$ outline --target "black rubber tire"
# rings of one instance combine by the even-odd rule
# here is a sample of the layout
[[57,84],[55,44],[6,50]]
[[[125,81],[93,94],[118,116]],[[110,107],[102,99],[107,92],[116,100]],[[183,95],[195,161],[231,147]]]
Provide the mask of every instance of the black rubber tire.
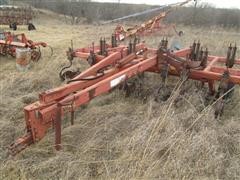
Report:
[[29,23],[28,26],[28,31],[36,30],[36,27],[31,23]]
[[17,29],[17,23],[12,23],[12,25],[11,25],[13,30],[16,31]]

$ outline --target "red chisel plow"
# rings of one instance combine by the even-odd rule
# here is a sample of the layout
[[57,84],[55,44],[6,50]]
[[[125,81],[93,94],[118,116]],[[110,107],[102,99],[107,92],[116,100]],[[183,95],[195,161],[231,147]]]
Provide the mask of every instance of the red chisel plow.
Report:
[[[71,115],[71,124],[74,124],[74,113],[76,109],[92,100],[94,98],[110,91],[120,85],[126,85],[128,80],[145,72],[158,73],[164,85],[166,83],[165,79],[170,75],[180,77],[184,82],[190,79],[199,81],[203,85],[207,84],[211,95],[218,99],[217,108],[215,112],[216,117],[221,115],[226,95],[235,84],[240,84],[240,69],[233,68],[234,64],[240,64],[240,60],[235,60],[237,47],[228,47],[227,57],[210,56],[208,50],[201,48],[201,44],[196,42],[189,48],[174,52],[169,51],[167,47],[168,41],[163,39],[157,49],[147,48],[144,43],[140,43],[136,40],[127,46],[124,45],[116,46],[114,39],[111,45],[107,44],[104,39],[100,39],[100,46],[93,45],[89,48],[83,48],[75,50],[70,49],[68,55],[71,60],[75,57],[79,57],[88,61],[92,66],[87,69],[83,72],[75,77],[66,84],[56,88],[43,92],[39,94],[39,101],[29,105],[24,108],[26,128],[26,133],[23,137],[19,138],[9,147],[12,154],[16,154],[28,146],[41,140],[52,126],[55,131],[55,146],[57,150],[61,149],[61,125],[63,117],[69,112]],[[218,88],[216,89],[216,82],[219,82]]]
[[[173,29],[176,34],[180,33],[181,32],[177,32],[175,25],[167,25],[162,23],[163,19],[165,19],[168,14],[177,8],[182,6],[188,3],[193,0],[186,0],[186,1],[167,6],[169,9],[165,11],[145,22],[140,25],[136,25],[127,29],[126,29],[121,25],[117,25],[115,29],[114,33],[116,36],[118,41],[122,41],[130,37],[140,36],[144,35],[148,35],[157,32],[166,33],[162,35],[166,35],[169,34],[171,28],[172,29]],[[127,16],[126,17],[126,18],[134,16],[134,15],[137,16],[148,13],[152,10],[147,10],[143,12]],[[125,17],[116,19],[117,20],[121,20]],[[162,9],[161,6],[159,10]]]
[[28,39],[27,38],[24,33],[20,34],[14,34],[10,32],[2,32],[4,33],[0,33],[0,55],[6,56],[7,55],[14,57],[16,56],[16,48],[30,48],[31,50],[31,60],[33,61],[37,61],[41,58],[41,54],[40,47],[47,47],[47,44],[43,42],[34,42]]
[[[139,36],[152,34],[158,32],[165,33],[165,35],[169,33],[169,29],[173,29],[175,33],[178,33],[176,29],[175,25],[168,25],[162,24],[162,20],[166,17],[167,13],[165,11],[157,16],[138,26],[137,24],[136,26],[129,28],[125,29],[121,24],[117,25],[114,31],[115,35],[116,33],[117,39],[118,41],[122,41],[130,37],[133,37],[137,35]],[[166,33],[167,31],[168,33]]]

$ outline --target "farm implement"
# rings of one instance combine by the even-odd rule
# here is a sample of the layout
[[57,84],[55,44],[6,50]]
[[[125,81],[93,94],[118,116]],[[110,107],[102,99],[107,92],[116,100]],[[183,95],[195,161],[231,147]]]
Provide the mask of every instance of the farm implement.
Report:
[[34,42],[31,40],[27,39],[26,35],[24,34],[14,34],[10,32],[3,32],[1,33],[0,34],[0,55],[5,56],[9,55],[13,57],[16,57],[16,49],[19,48],[29,48],[31,51],[31,60],[36,62],[37,61],[41,58],[41,52],[40,47],[47,47],[47,44],[43,42]]
[[9,25],[10,28],[14,30],[17,30],[18,25],[26,25],[28,26],[28,30],[34,30],[36,29],[34,25],[31,22],[33,18],[34,14],[32,9],[29,7],[23,7],[11,6],[4,5],[0,6],[0,24],[3,25]]
[[[117,52],[115,51],[121,52],[127,46],[123,45],[118,45],[117,40],[116,34],[112,34],[111,40],[111,44],[106,43],[105,37],[100,39],[100,44],[99,46],[95,46],[93,42],[90,48],[85,48],[73,49],[73,45],[71,43],[71,48],[68,49],[67,54],[67,59],[68,59],[70,63],[69,65],[62,68],[59,74],[61,80],[70,79],[79,74],[80,72],[79,70],[75,71],[69,70],[69,69],[72,65],[72,61],[77,57],[81,59],[85,59],[88,63],[91,66],[97,63],[113,52]],[[129,51],[133,51],[136,46],[137,42],[140,43],[140,39],[135,38],[134,41],[129,43],[129,47],[130,47]]]
[[203,87],[206,83],[209,88],[209,94],[217,99],[215,115],[220,116],[222,112],[227,95],[235,84],[240,84],[240,69],[234,68],[235,64],[240,65],[240,60],[236,60],[237,47],[230,45],[228,49],[226,57],[221,57],[210,55],[208,49],[202,48],[200,42],[195,42],[188,48],[173,52],[168,49],[168,39],[161,39],[158,49],[149,48],[143,43],[138,42],[137,40],[126,45],[122,45],[116,46],[114,38],[113,39],[111,45],[107,44],[104,39],[100,39],[100,46],[92,45],[92,47],[86,48],[81,48],[76,50],[70,49],[67,54],[71,61],[75,57],[79,57],[88,61],[91,65],[90,67],[70,80],[65,84],[59,87],[45,91],[39,94],[39,101],[29,105],[24,108],[26,131],[25,135],[17,139],[10,147],[10,152],[14,155],[26,148],[28,146],[41,140],[46,134],[50,128],[54,128],[55,134],[55,149],[61,150],[61,126],[63,117],[69,113],[71,114],[70,123],[74,125],[74,118],[76,109],[87,103],[96,97],[113,90],[119,86],[124,86],[127,90],[129,80],[146,72],[159,74],[162,84],[166,84],[166,78],[170,76],[175,76],[180,78],[184,82],[190,79],[200,82]]
[[[140,36],[147,35],[158,32],[160,32],[165,35],[169,34],[170,30],[174,30],[174,33],[178,34],[181,32],[177,32],[176,27],[176,26],[172,24],[170,25],[163,24],[162,22],[167,16],[167,15],[177,8],[182,6],[188,3],[193,0],[188,0],[183,2],[161,7],[155,9],[147,10],[141,13],[138,13],[124,17],[116,19],[116,20],[120,20],[145,14],[156,11],[163,10],[160,14],[143,23],[140,25],[136,25],[132,27],[125,29],[122,25],[118,24],[115,29],[114,33],[116,36],[118,41],[122,41],[130,37]],[[115,20],[113,20],[109,22],[113,22]],[[164,8],[166,9],[168,10],[164,10]]]
[[[112,51],[122,50],[126,46],[118,46],[119,42],[128,39],[135,39],[129,45],[130,48],[135,48],[135,45],[140,42],[140,37],[144,35],[148,35],[157,32],[165,32],[163,31],[169,32],[172,28],[177,35],[181,36],[183,32],[181,31],[177,32],[175,25],[166,25],[162,24],[162,20],[171,12],[177,8],[182,6],[188,3],[193,0],[186,0],[186,1],[169,5],[159,7],[159,8],[152,9],[139,13],[137,13],[103,23],[105,24],[125,19],[138,16],[152,12],[158,11],[162,10],[163,12],[149,20],[145,22],[139,26],[137,25],[128,29],[124,29],[123,25],[118,24],[113,33],[111,39],[111,46],[106,43],[105,39],[100,39],[100,46],[96,46],[92,45],[91,49],[87,48],[77,49],[73,50],[73,45],[69,49],[67,53],[68,59],[70,62],[70,64],[62,68],[59,74],[60,78],[62,81],[68,78],[72,78],[79,74],[80,70],[78,69],[74,71],[70,69],[72,65],[72,61],[74,57],[85,58],[91,66],[98,62],[102,59]],[[95,51],[100,56],[96,56],[93,52]],[[135,49],[130,49],[131,51]]]

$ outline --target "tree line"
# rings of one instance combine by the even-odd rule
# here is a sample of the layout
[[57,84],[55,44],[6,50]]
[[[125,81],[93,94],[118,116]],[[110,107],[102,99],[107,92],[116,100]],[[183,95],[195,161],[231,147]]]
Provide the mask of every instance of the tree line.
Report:
[[[51,10],[55,12],[70,16],[76,21],[71,23],[78,23],[78,18],[86,18],[88,23],[94,22],[111,20],[120,17],[143,11],[149,9],[159,7],[141,4],[135,4],[109,3],[104,3],[92,2],[89,0],[24,0],[14,0],[13,3],[20,2],[25,2],[37,8],[42,8]],[[218,9],[208,4],[203,4],[203,3],[196,6],[184,7],[179,8],[169,14],[165,21],[172,23],[188,25],[205,26],[212,26],[233,27],[240,28],[240,9]],[[156,12],[154,13],[140,16],[129,19],[130,20],[137,20],[144,21],[152,17],[157,14]]]

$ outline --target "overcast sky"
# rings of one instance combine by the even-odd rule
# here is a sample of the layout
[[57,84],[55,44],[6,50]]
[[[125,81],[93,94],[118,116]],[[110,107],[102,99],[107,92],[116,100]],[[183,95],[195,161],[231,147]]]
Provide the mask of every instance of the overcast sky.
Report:
[[[240,9],[240,0],[199,0],[199,2],[207,2],[217,7],[222,8],[236,8]],[[121,3],[129,3],[146,4],[161,5],[174,3],[179,2],[185,1],[183,0],[134,0],[120,0]],[[118,0],[95,0],[93,1],[104,2],[118,2]]]

